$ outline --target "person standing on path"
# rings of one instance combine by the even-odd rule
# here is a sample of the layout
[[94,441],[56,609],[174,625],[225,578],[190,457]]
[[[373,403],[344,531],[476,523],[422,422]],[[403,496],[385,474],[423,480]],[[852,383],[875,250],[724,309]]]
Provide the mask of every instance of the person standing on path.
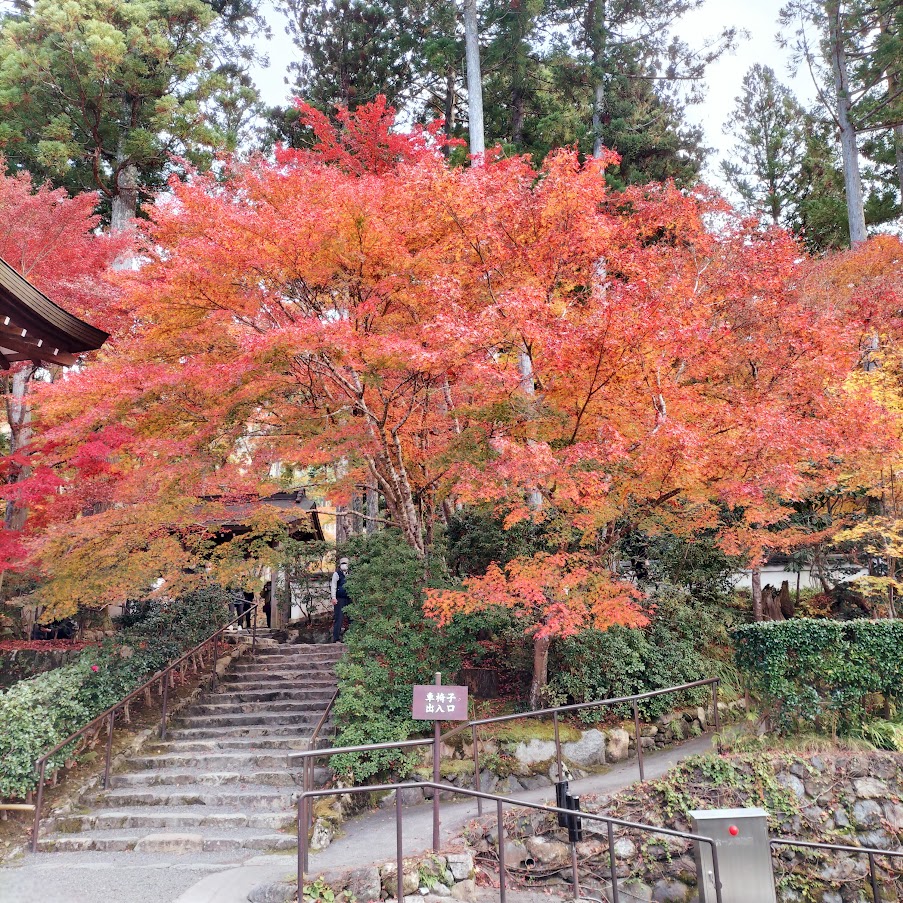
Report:
[[331,577],[331,594],[334,615],[333,634],[333,643],[341,642],[344,614],[344,609],[351,601],[346,588],[346,582],[349,569],[349,561],[348,557],[341,557],[338,566]]

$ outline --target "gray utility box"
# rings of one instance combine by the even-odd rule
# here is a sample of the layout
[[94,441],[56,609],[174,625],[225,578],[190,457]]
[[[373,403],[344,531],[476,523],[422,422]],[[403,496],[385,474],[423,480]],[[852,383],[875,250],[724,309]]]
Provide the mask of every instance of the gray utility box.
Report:
[[[725,903],[777,903],[766,813],[762,808],[739,808],[741,809],[699,810],[690,812],[693,833],[715,840],[722,889],[721,900]],[[700,903],[717,903],[712,858],[711,845],[697,841],[695,849]]]

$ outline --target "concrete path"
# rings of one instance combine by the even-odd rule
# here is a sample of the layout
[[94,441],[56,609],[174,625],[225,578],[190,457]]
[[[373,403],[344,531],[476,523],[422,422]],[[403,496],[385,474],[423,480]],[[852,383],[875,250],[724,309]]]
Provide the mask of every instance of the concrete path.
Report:
[[[5,903],[206,903],[246,903],[249,891],[258,884],[283,880],[295,875],[295,854],[260,856],[244,849],[230,852],[172,855],[97,852],[37,854],[24,857],[20,863],[0,869],[0,902]],[[345,824],[345,833],[322,852],[310,854],[310,867],[313,873],[390,860],[395,856],[395,809],[366,814]],[[404,808],[403,837],[405,856],[413,856],[430,848],[432,837],[432,803]],[[572,782],[571,788],[581,794],[608,794],[624,789],[638,780],[636,759],[615,766],[608,772]],[[686,757],[711,751],[711,737],[702,736],[670,749],[646,756],[646,778],[658,778]],[[441,803],[441,824],[443,841],[455,834],[477,813],[475,801]],[[532,802],[549,802],[553,799],[551,787],[517,794],[515,799]]]

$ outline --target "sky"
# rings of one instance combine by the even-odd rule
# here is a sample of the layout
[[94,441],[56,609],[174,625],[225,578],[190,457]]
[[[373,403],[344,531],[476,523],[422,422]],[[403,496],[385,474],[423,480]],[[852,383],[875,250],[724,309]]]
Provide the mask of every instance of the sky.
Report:
[[[779,30],[778,15],[784,0],[707,0],[700,9],[684,18],[678,30],[682,38],[692,45],[718,33],[723,27],[734,26],[749,33],[739,39],[737,50],[724,56],[709,68],[705,102],[688,110],[688,119],[703,126],[706,146],[713,149],[707,161],[706,174],[710,181],[718,182],[717,172],[720,159],[729,154],[731,141],[723,132],[723,126],[730,115],[741,89],[741,82],[748,69],[757,62],[770,65],[780,80],[791,87],[804,105],[808,105],[815,95],[808,72],[792,73],[789,68],[789,53],[780,48],[776,36]],[[265,102],[272,105],[284,103],[289,94],[284,79],[289,63],[296,58],[297,50],[285,32],[285,18],[273,9],[270,14],[271,39],[260,38],[258,48],[269,57],[269,67],[257,67],[254,75]]]

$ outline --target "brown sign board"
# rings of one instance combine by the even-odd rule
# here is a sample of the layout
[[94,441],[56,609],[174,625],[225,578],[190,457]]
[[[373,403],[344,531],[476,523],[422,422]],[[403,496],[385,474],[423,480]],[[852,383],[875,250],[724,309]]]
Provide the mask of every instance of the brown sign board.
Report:
[[467,686],[415,685],[413,689],[413,698],[412,715],[415,720],[439,720],[462,721],[468,720],[468,690]]

